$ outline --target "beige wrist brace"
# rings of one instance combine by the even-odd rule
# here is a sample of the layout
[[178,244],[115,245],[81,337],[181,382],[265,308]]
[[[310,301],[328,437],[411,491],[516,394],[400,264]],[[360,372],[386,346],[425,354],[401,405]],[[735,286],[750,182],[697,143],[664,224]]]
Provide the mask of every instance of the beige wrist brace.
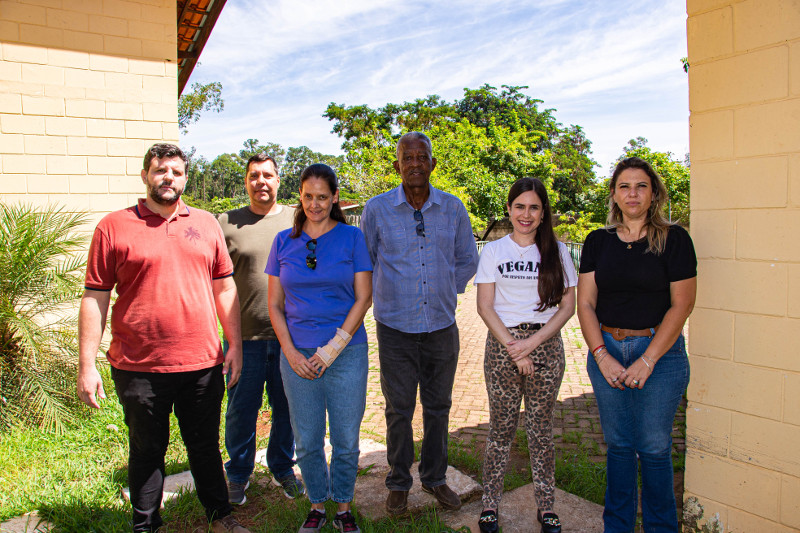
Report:
[[352,338],[352,336],[341,328],[337,328],[337,334],[328,342],[326,346],[318,347],[316,353],[322,361],[326,368],[330,366],[332,363],[345,348]]

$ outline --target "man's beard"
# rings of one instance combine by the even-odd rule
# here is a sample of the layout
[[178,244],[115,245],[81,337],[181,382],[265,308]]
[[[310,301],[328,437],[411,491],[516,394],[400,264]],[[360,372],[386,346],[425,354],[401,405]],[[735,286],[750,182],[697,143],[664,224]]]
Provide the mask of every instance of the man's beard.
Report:
[[174,198],[167,198],[163,197],[159,190],[161,186],[154,186],[148,185],[148,194],[151,199],[157,203],[161,205],[171,206],[175,204],[179,199],[184,189],[173,188],[172,192],[175,194]]

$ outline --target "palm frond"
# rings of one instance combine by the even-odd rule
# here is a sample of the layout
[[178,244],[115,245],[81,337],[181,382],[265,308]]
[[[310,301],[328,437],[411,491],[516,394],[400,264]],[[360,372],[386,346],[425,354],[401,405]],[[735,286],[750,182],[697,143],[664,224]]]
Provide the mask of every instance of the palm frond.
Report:
[[83,409],[73,393],[77,362],[77,305],[83,289],[83,274],[87,236],[78,232],[87,219],[86,213],[70,213],[62,207],[35,208],[28,205],[0,205],[0,285],[0,428],[18,424],[33,425],[60,433]]

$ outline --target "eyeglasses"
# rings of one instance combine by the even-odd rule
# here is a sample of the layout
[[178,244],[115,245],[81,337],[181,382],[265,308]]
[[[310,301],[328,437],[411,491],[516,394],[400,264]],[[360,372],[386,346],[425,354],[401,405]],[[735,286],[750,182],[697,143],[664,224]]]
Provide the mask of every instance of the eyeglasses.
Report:
[[306,258],[306,263],[307,267],[313,270],[317,267],[317,260],[315,252],[317,245],[316,239],[311,239],[306,243],[306,247],[310,252]]
[[425,237],[425,229],[423,216],[421,210],[418,209],[414,211],[414,219],[419,223],[416,227],[416,232],[417,236]]

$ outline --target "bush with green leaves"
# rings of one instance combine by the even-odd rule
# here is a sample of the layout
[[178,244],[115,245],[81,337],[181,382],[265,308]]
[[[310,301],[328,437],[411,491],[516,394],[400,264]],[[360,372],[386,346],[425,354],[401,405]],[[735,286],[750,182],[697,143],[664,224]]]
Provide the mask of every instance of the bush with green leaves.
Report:
[[74,422],[83,410],[75,392],[78,353],[77,330],[77,307],[83,290],[86,238],[77,231],[86,220],[86,214],[69,212],[57,207],[38,209],[28,205],[0,205],[0,310],[0,431],[16,425],[36,426],[46,430],[61,433],[69,423]]
[[565,242],[583,243],[590,232],[603,226],[604,225],[592,221],[590,215],[580,212],[573,217],[555,227],[554,230],[561,240]]

